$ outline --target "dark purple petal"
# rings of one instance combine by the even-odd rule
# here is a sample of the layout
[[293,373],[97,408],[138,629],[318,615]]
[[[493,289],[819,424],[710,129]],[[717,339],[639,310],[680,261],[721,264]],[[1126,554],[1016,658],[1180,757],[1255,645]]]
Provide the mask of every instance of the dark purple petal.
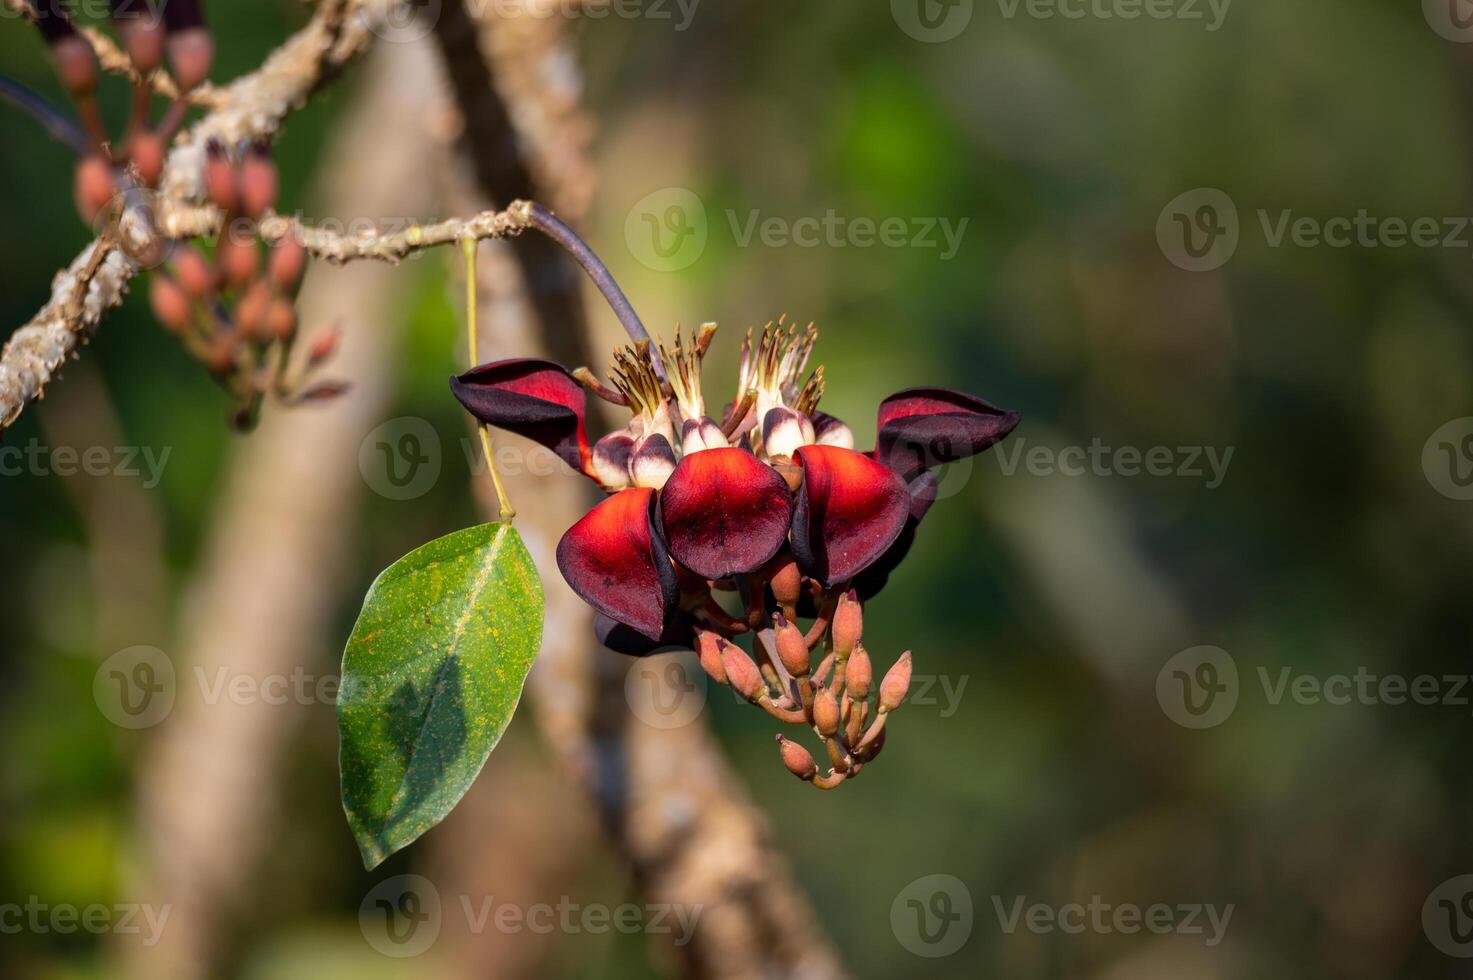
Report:
[[887,583],[890,575],[904,560],[913,545],[919,525],[936,499],[939,480],[935,473],[927,471],[920,474],[908,486],[910,501],[909,513],[902,532],[881,557],[855,578],[853,585],[861,600],[867,600],[880,592]]
[[591,452],[585,432],[585,393],[583,387],[563,368],[554,362],[540,359],[512,359],[480,365],[449,381],[454,395],[471,414],[483,422],[529,438],[552,450],[573,468],[591,476]]
[[655,654],[672,648],[691,649],[695,644],[694,623],[689,617],[678,613],[673,617],[659,640],[652,640],[634,628],[601,614],[596,614],[594,627],[596,636],[600,643],[613,652],[639,657]]
[[792,518],[792,500],[787,483],[776,471],[743,448],[719,448],[690,453],[681,460],[660,495],[660,522],[673,557],[678,563],[708,580],[751,572],[771,559],[785,542]]
[[653,514],[655,491],[645,488],[631,488],[620,491],[599,504],[566,532],[558,545],[556,557],[560,571],[574,591],[597,611],[637,630],[652,640],[660,638],[677,598],[675,572],[666,549],[655,530]]
[[805,573],[828,584],[847,581],[882,556],[900,534],[908,517],[910,501],[905,484],[895,473],[862,454],[838,447],[816,445],[799,448],[796,455],[804,474],[793,518],[792,545],[795,557]]
[[881,403],[878,414],[876,459],[907,478],[927,468],[969,457],[990,448],[1015,429],[1021,418],[1019,412],[1000,409],[978,398],[948,389],[934,388],[912,388],[890,396]]

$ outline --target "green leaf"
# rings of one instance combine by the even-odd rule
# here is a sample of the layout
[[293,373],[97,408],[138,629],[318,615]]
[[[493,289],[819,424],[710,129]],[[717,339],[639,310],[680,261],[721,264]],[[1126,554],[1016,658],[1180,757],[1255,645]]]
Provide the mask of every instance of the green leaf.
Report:
[[372,584],[345,650],[338,706],[343,804],[367,868],[371,869],[442,820],[468,790],[511,720],[541,641],[544,601],[537,570],[518,533],[507,523],[468,528],[430,542],[395,562]]

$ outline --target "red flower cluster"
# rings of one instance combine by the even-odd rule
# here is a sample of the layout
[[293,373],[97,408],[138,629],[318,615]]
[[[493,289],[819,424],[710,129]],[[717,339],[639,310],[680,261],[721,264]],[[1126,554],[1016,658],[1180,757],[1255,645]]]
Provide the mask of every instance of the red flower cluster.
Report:
[[[547,360],[519,359],[483,364],[450,381],[455,396],[480,421],[536,440],[612,494],[567,531],[556,550],[559,567],[572,589],[600,613],[599,636],[613,649],[639,654],[672,644],[690,645],[699,625],[743,632],[714,601],[710,590],[745,588],[748,575],[764,583],[777,568],[794,562],[815,593],[836,597],[852,587],[861,600],[876,592],[910,547],[916,527],[936,497],[933,467],[987,450],[1017,427],[1019,415],[950,389],[914,388],[892,395],[879,405],[877,447],[858,453],[849,426],[817,409],[825,387],[822,367],[805,377],[817,331],[783,327],[781,321],[744,342],[737,394],[717,423],[707,412],[699,373],[716,327],[708,325],[686,343],[678,337],[673,349],[641,343],[618,351],[612,366],[612,388],[601,384],[585,368],[572,372]],[[590,445],[585,428],[585,390],[632,411],[630,423]]]

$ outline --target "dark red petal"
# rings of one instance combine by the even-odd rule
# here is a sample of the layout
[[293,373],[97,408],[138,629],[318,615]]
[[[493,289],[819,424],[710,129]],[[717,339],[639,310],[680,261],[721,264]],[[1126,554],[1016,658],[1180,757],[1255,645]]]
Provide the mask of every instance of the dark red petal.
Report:
[[804,572],[829,584],[847,581],[884,554],[903,529],[911,506],[906,484],[894,472],[857,452],[837,447],[816,445],[799,448],[796,455],[805,472],[793,518],[793,552]]
[[953,390],[937,388],[912,388],[890,396],[879,407],[877,427],[879,433],[875,455],[880,462],[906,476],[931,467],[965,458],[989,449],[1016,428],[1021,418],[1019,412],[1000,409],[981,399]]
[[654,528],[653,507],[656,493],[648,488],[627,488],[606,499],[571,527],[559,542],[556,556],[560,571],[573,590],[598,612],[630,626],[652,639],[660,639],[677,598],[675,573],[667,551]]
[[913,545],[919,525],[936,499],[939,481],[934,472],[924,472],[909,483],[908,490],[910,498],[909,513],[902,532],[881,557],[854,579],[853,586],[861,600],[867,600],[880,592],[887,583],[890,575],[904,560]]
[[686,615],[675,614],[658,640],[652,640],[630,626],[613,620],[602,614],[596,614],[594,628],[598,641],[611,651],[637,657],[647,656],[674,648],[689,650],[695,646],[694,622]]
[[708,580],[752,572],[773,557],[786,540],[792,516],[791,494],[785,480],[748,450],[740,448],[718,448],[695,452],[684,456],[662,490],[660,500],[660,521],[672,555],[680,564]]
[[480,365],[449,381],[455,396],[469,412],[482,422],[528,437],[550,449],[576,470],[589,474],[591,452],[585,432],[585,390],[568,372],[555,362],[539,359],[512,359]]

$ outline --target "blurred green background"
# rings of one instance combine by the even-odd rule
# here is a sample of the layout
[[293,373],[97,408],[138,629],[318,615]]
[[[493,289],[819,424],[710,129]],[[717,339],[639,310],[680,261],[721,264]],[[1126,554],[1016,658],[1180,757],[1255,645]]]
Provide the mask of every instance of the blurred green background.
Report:
[[[1359,0],[1233,3],[1215,31],[1207,19],[1038,16],[1000,1],[926,8],[968,18],[954,39],[927,42],[906,31],[904,3],[705,3],[689,15],[580,18],[575,26],[597,138],[598,181],[588,233],[652,328],[722,322],[707,385],[730,394],[738,332],[782,313],[820,324],[830,410],[870,446],[877,400],[918,383],[960,388],[1024,413],[1024,425],[998,450],[952,472],[910,558],[867,612],[867,644],[882,666],[909,648],[932,696],[905,709],[871,777],[822,795],[783,773],[759,713],[713,696],[708,714],[851,970],[860,976],[1377,978],[1456,975],[1423,904],[1442,881],[1473,870],[1466,755],[1471,693],[1445,678],[1468,673],[1473,506],[1440,490],[1438,428],[1473,413],[1473,232],[1437,246],[1273,242],[1280,217],[1460,220],[1473,213],[1473,46],[1444,40],[1417,5]],[[153,732],[115,728],[97,708],[99,568],[73,483],[24,466],[0,477],[0,903],[128,903],[140,762]],[[158,526],[163,616],[133,642],[171,649],[232,445],[225,397],[152,319],[136,288],[46,400],[6,434],[3,446],[56,445],[55,426],[100,397],[109,419],[70,428],[69,444],[169,448],[161,481],[136,493]],[[359,903],[377,880],[417,869],[433,834],[374,874],[363,873],[338,804],[333,707],[316,703],[292,734],[289,810],[229,927],[222,975],[255,978],[437,976],[435,963],[381,958],[358,932]],[[88,235],[71,205],[68,154],[3,106],[0,308],[8,330],[28,320]],[[464,431],[443,379],[458,366],[459,286],[436,258],[404,267],[415,282],[389,417],[420,416],[451,440]],[[364,491],[353,569],[333,616],[345,638],[372,576],[415,544],[478,519],[455,455],[430,494],[401,503]],[[1220,944],[1189,932],[1004,928],[1017,898],[1055,908],[1097,897],[1108,904],[1234,907]],[[754,212],[783,226],[831,211],[843,219],[966,222],[957,250],[827,240],[810,247],[740,238]],[[1227,651],[1239,674],[1231,716],[1200,730],[1173,723],[1156,683],[1168,659],[1203,644]],[[0,974],[28,977],[111,976],[110,935],[0,931]],[[1221,267],[1193,272],[1173,262],[1171,201],[1198,188],[1219,188],[1236,206],[1240,241]],[[973,907],[964,946],[945,958],[915,955],[894,907],[914,881],[953,875]],[[641,202],[672,187],[691,190],[704,208],[705,248],[690,265],[662,272],[635,246]],[[635,977],[672,971],[640,935],[561,935],[531,976]],[[211,4],[222,80],[249,69],[306,16],[293,2]],[[285,207],[303,206],[322,144],[361,80],[355,70],[289,121],[278,150]],[[1291,676],[1435,676],[1441,704],[1306,703],[1264,685]],[[1110,448],[1169,447],[1172,473],[1062,473],[1046,461],[1095,441]],[[4,71],[60,99],[38,39],[11,18],[0,32]],[[640,901],[605,855],[559,886],[582,903]],[[529,718],[521,717],[501,750],[551,765]],[[1231,456],[1222,481],[1177,471],[1205,448]],[[109,119],[124,117],[127,91],[106,86]],[[311,671],[331,671],[339,651],[325,647]]]

